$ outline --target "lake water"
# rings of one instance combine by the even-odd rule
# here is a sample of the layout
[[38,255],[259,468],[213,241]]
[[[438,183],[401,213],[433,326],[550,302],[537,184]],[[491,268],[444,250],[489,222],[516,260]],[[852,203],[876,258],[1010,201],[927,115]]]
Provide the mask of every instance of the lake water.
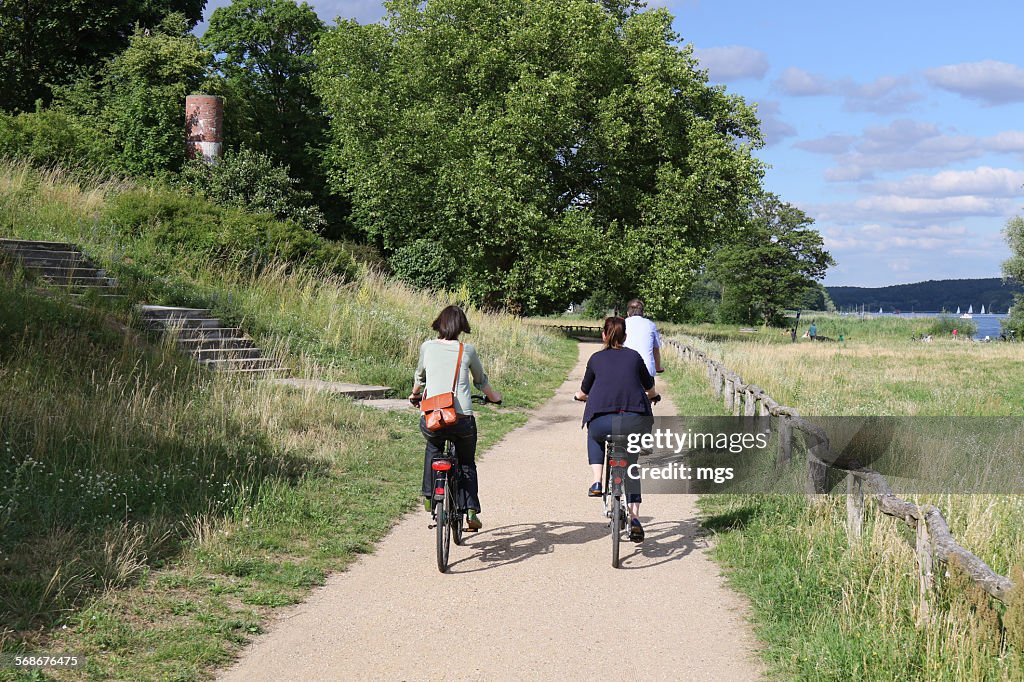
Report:
[[[977,333],[974,338],[982,339],[987,335],[996,340],[1002,332],[1000,321],[1007,319],[1007,314],[987,314],[983,315],[975,313],[970,321],[974,323],[977,327]],[[891,315],[903,318],[918,318],[922,317],[933,318],[941,317],[942,313],[900,313]],[[955,317],[953,314],[948,316]]]

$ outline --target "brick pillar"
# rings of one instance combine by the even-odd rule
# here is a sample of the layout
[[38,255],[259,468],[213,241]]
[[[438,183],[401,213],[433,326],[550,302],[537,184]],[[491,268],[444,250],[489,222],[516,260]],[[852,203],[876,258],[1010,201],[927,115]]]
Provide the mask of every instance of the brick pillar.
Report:
[[191,95],[186,98],[185,112],[186,118],[186,154],[189,159],[200,158],[211,164],[222,155],[223,143],[223,111],[224,101],[222,97],[206,95]]

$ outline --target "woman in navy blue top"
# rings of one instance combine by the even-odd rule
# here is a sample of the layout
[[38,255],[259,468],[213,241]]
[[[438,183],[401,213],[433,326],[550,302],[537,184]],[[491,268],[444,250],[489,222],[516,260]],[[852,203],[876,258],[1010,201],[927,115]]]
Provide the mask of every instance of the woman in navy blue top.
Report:
[[[653,418],[650,399],[656,395],[653,390],[655,381],[639,353],[623,346],[626,336],[624,319],[620,317],[608,317],[605,322],[601,337],[606,347],[589,358],[580,391],[574,397],[587,402],[582,422],[588,427],[588,459],[593,472],[594,482],[587,493],[593,497],[601,497],[605,437],[613,433],[649,432]],[[644,535],[638,516],[640,500],[639,480],[627,478],[627,500],[630,517],[630,540],[642,542]]]

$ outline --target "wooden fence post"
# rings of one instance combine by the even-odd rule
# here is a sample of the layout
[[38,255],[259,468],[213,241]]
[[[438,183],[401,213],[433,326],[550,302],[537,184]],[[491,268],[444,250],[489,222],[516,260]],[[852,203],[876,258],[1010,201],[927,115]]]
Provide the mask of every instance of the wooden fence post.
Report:
[[741,401],[745,393],[745,387],[743,387],[738,376],[733,381],[733,392],[734,396],[733,409],[733,416],[739,416],[741,412]]
[[777,464],[782,465],[786,465],[791,461],[792,447],[792,429],[789,416],[780,414],[778,418],[778,453]]
[[748,389],[745,395],[744,416],[748,417],[752,417],[756,415],[756,396],[752,389]]
[[766,398],[766,394],[762,393],[759,401],[760,409],[760,417],[766,417],[770,416],[770,411],[768,407]]
[[733,403],[735,399],[735,386],[731,377],[727,376],[726,375],[724,383],[724,406],[727,411],[731,412],[733,408]]
[[863,487],[862,480],[850,472],[847,476],[847,526],[848,536],[852,544],[853,540],[861,537],[863,529],[864,499]]
[[829,441],[819,439],[816,444],[809,448],[807,460],[808,466],[807,477],[807,491],[808,495],[820,495],[828,492],[827,488],[828,468],[820,456],[829,453]]
[[919,577],[920,601],[917,621],[919,626],[926,624],[930,616],[929,597],[933,587],[933,558],[926,517],[926,509],[921,508],[917,521],[916,536],[916,548]]

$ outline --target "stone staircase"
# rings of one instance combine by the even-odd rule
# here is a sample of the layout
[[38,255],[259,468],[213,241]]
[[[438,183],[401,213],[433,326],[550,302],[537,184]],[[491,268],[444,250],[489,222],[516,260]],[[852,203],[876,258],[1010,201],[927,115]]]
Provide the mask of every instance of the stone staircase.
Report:
[[12,256],[19,261],[24,268],[51,287],[68,292],[71,296],[80,297],[94,291],[102,298],[118,299],[124,297],[117,290],[117,281],[109,276],[85,256],[77,246],[67,243],[8,239],[0,239],[0,250]]
[[275,359],[264,357],[261,349],[239,328],[226,326],[206,309],[148,305],[138,306],[143,321],[149,328],[171,336],[178,347],[201,365],[212,370],[259,376],[288,376],[289,369],[279,365]]
[[[278,364],[275,359],[265,357],[256,343],[239,328],[226,326],[206,309],[150,305],[139,305],[138,309],[143,323],[151,329],[171,336],[177,347],[208,369],[258,377],[267,377],[280,384],[295,389],[332,392],[363,400],[369,405],[383,409],[406,409],[407,402],[395,400],[380,400],[391,390],[387,387],[291,378],[289,369]],[[75,244],[0,238],[0,255],[7,254],[18,260],[24,268],[48,286],[66,291],[72,296],[80,297],[95,291],[101,298],[124,299],[124,295],[117,293],[117,281],[95,265]]]

